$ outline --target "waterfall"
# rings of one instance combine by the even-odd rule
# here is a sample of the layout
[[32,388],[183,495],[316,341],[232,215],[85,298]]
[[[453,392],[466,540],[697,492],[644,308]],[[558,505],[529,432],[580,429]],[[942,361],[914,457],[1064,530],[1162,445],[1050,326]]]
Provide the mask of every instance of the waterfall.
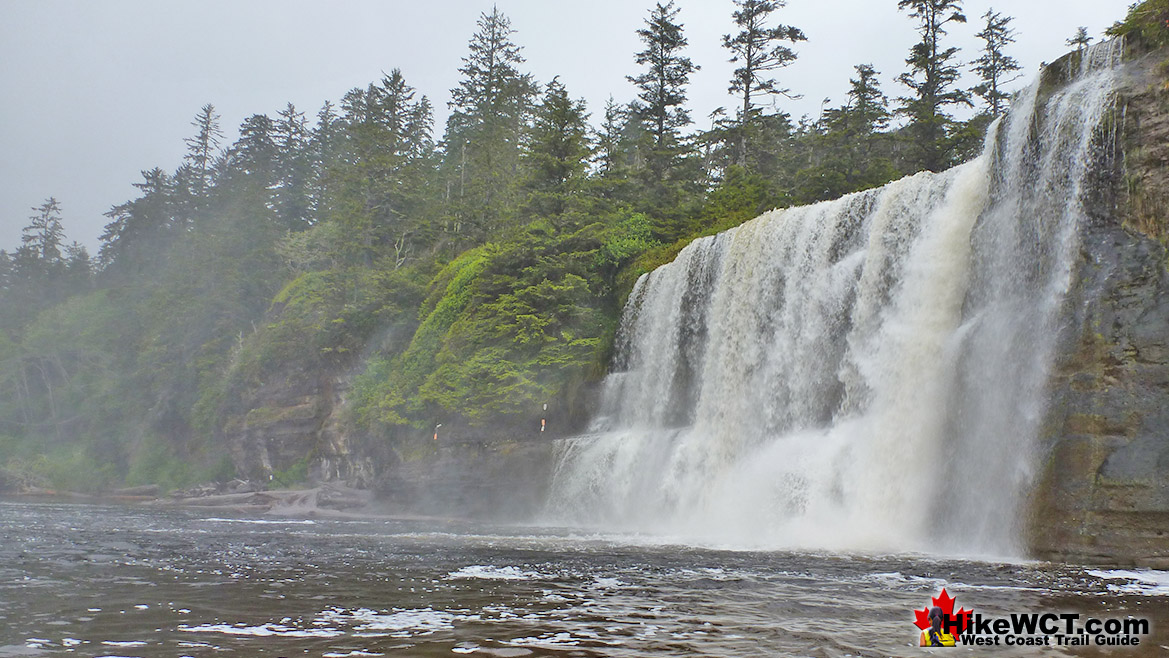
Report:
[[900,550],[999,555],[1021,553],[1022,504],[1038,467],[1037,438],[1045,411],[1045,389],[1066,291],[1073,281],[1086,181],[1098,148],[1123,44],[1114,39],[1071,58],[1079,67],[1054,94],[1036,81],[1017,96],[1008,115],[991,125],[980,157],[940,174],[922,173],[830,202],[769,212],[734,229],[690,243],[673,261],[638,279],[623,313],[615,358],[591,432],[566,442],[553,483],[547,514],[556,522],[653,533],[736,546],[866,550]]

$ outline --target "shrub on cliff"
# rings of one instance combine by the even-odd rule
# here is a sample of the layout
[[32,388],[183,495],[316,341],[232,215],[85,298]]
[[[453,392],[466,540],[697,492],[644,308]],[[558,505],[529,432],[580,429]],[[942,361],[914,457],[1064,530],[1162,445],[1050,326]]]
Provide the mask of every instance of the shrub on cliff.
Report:
[[619,245],[625,234],[594,223],[567,235],[557,235],[545,221],[536,221],[512,241],[485,245],[462,254],[437,275],[420,310],[418,328],[408,347],[399,355],[384,355],[372,361],[355,383],[353,411],[363,425],[427,427],[439,422],[455,420],[481,427],[508,415],[531,413],[563,393],[567,385],[588,375],[602,348],[612,307],[611,285],[601,273],[607,259],[599,254],[604,244]]
[[1116,23],[1105,32],[1110,36],[1123,36],[1149,48],[1157,48],[1169,46],[1169,0],[1146,0],[1142,2],[1131,5],[1124,20]]

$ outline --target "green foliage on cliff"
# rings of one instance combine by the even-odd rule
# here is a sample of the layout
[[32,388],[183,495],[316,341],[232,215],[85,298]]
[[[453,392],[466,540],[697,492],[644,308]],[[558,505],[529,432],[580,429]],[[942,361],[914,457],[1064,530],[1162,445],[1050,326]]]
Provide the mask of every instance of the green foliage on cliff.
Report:
[[468,251],[444,268],[429,285],[430,292],[422,303],[419,313],[419,325],[405,350],[391,362],[387,361],[388,355],[383,354],[373,360],[367,370],[355,383],[355,414],[365,426],[375,421],[384,424],[406,424],[409,414],[406,410],[411,393],[415,393],[435,367],[436,357],[442,346],[443,338],[470,300],[471,284],[482,270],[491,246],[487,245]]
[[440,423],[460,422],[479,428],[516,414],[534,414],[543,404],[556,398],[569,381],[582,379],[597,360],[612,313],[611,289],[602,272],[612,271],[613,259],[629,258],[624,251],[646,239],[647,221],[643,215],[630,223],[641,226],[640,233],[626,221],[609,230],[597,223],[560,236],[548,222],[537,221],[510,242],[488,244],[466,252],[446,266],[431,283],[430,292],[420,309],[419,326],[408,346],[399,355],[380,354],[355,381],[353,411],[365,427],[407,426],[419,429]]
[[1123,36],[1148,48],[1157,48],[1169,46],[1169,0],[1146,0],[1131,5],[1124,20],[1116,23],[1105,32],[1111,36]]

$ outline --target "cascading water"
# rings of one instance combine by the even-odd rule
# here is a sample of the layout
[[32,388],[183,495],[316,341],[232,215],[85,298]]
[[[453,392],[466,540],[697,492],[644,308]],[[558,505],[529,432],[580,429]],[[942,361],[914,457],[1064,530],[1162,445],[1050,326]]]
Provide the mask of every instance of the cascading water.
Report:
[[735,229],[691,243],[674,261],[639,279],[625,308],[612,373],[606,380],[601,409],[590,433],[567,442],[555,476],[548,514],[557,521],[665,534],[741,546],[1018,554],[1020,502],[1033,478],[1036,439],[1045,409],[1045,388],[1065,292],[1072,280],[1085,186],[1123,45],[1112,40],[1081,53],[1078,70],[1058,92],[1041,99],[1038,81],[1020,93],[1007,117],[991,126],[981,157],[940,174],[923,173],[831,202],[767,213]]

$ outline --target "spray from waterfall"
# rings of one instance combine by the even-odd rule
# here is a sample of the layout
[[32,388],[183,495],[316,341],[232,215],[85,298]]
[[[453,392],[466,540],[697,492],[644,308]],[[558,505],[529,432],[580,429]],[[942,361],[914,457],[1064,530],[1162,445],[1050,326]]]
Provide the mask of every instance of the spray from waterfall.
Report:
[[979,158],[940,174],[922,173],[830,202],[770,212],[734,229],[693,242],[676,259],[639,279],[625,308],[613,367],[591,432],[566,443],[547,510],[555,521],[678,536],[741,546],[1018,554],[1023,500],[1035,474],[1037,438],[1045,409],[1045,389],[1065,293],[1073,278],[1084,193],[1123,44],[1111,40],[1085,51],[1071,80],[1055,93],[1044,93],[1038,81],[1019,94],[1008,115],[992,125]]

